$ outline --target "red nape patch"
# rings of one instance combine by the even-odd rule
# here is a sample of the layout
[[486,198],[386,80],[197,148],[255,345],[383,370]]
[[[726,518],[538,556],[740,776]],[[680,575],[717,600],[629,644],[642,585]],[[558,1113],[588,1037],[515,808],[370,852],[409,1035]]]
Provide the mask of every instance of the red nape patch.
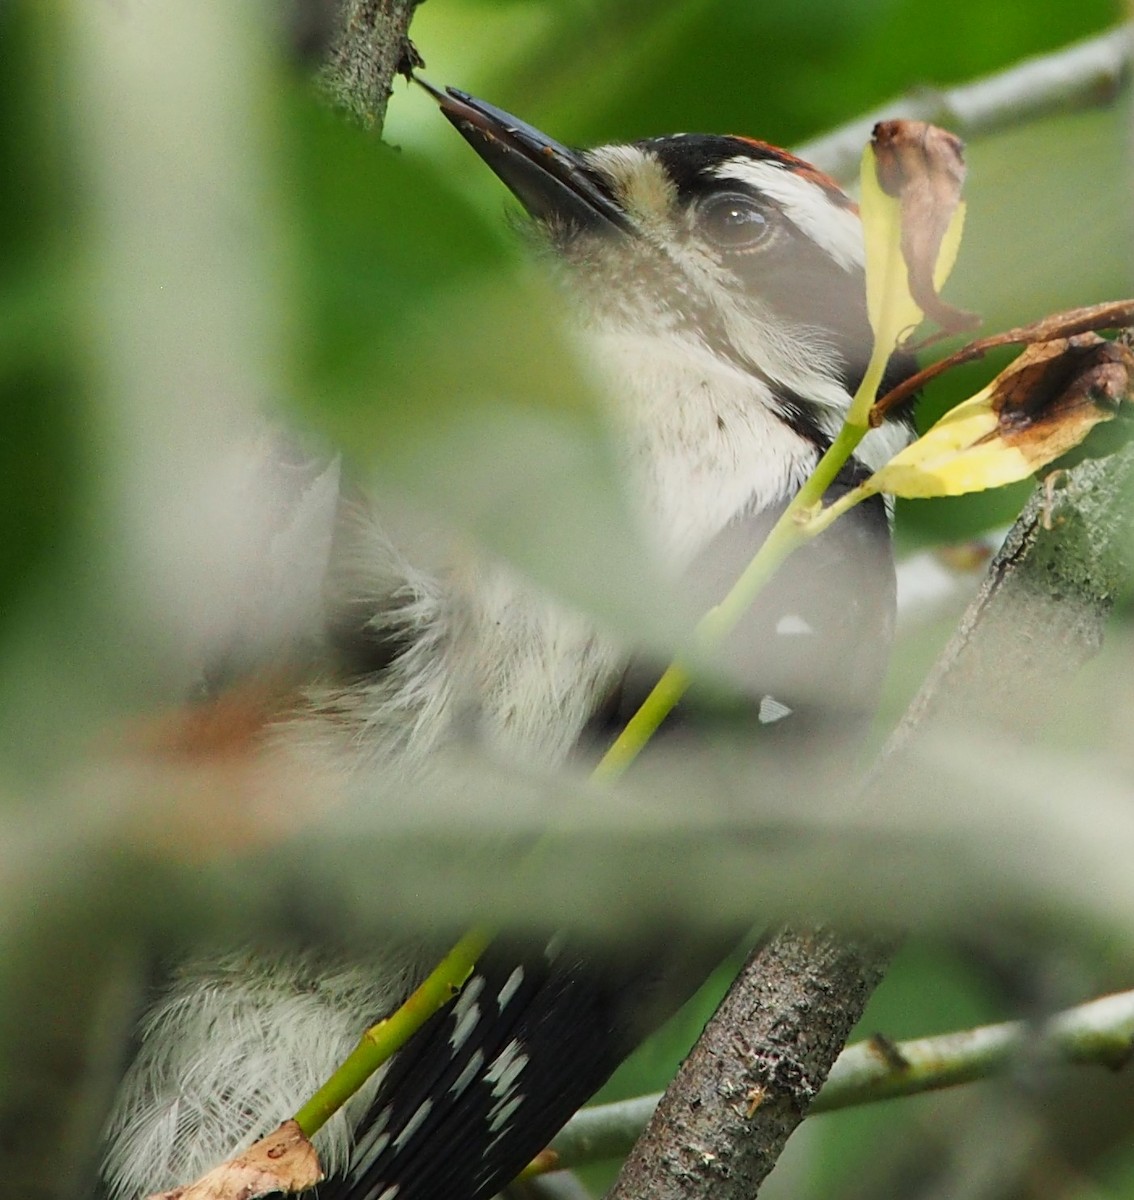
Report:
[[759,157],[780,163],[795,174],[811,181],[821,188],[836,205],[857,213],[859,207],[843,190],[834,179],[810,163],[782,149],[762,140],[742,135],[732,135],[736,141],[743,143],[757,151]]
[[295,708],[297,698],[283,679],[273,678],[248,682],[210,701],[181,708],[136,724],[126,732],[123,740],[126,748],[168,761],[199,762],[230,760],[254,754],[260,747],[266,728],[276,719]]

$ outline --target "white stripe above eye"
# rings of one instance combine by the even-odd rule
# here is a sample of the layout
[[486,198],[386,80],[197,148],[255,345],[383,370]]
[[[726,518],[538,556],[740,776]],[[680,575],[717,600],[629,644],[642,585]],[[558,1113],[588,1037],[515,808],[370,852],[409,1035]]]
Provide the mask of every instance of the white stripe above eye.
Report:
[[778,204],[786,217],[802,232],[832,257],[844,270],[861,269],[864,262],[864,246],[860,220],[853,210],[836,204],[819,185],[773,160],[757,160],[735,156],[716,168],[713,174],[722,179],[733,179],[763,193]]

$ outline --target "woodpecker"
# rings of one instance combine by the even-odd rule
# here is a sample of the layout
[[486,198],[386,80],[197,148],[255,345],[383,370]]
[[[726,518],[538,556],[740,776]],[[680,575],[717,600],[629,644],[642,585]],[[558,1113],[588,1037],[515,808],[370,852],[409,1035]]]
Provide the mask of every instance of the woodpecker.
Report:
[[[563,282],[571,331],[607,399],[628,483],[659,564],[704,609],[721,599],[829,444],[864,370],[872,343],[865,306],[862,233],[855,206],[829,177],[787,152],[747,137],[681,134],[578,151],[466,92],[430,89],[442,112],[522,204],[535,241]],[[422,771],[456,739],[474,737],[503,757],[553,768],[578,754],[596,756],[626,721],[663,667],[496,563],[415,562],[370,500],[343,493],[329,564],[319,663],[285,712],[271,711],[258,735],[265,755],[287,750],[334,764],[340,772]],[[483,1200],[507,1185],[642,1038],[691,994],[726,947],[722,942],[659,930],[612,951],[571,936],[497,940],[462,989],[315,1140],[328,1176],[321,1200]],[[400,1001],[437,957],[431,945],[370,953],[242,948],[200,957],[176,967],[140,1026],[137,1048],[110,1121],[103,1177],[106,1196],[127,1200],[186,1182],[292,1114],[339,1063],[366,1027]],[[807,770],[816,740],[853,736],[873,706],[886,661],[894,614],[894,580],[885,503],[877,498],[857,508],[789,560],[733,635],[724,655],[734,672],[748,735],[773,747],[796,773]],[[831,490],[850,487],[909,438],[900,418],[871,433]],[[676,736],[713,712],[692,693],[662,729]],[[891,386],[913,369],[905,355],[894,356],[885,383]]]

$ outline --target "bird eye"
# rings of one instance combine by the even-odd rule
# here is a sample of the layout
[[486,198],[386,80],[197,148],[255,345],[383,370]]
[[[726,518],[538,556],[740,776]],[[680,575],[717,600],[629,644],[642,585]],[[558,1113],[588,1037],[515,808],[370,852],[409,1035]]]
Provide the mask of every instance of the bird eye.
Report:
[[768,212],[751,198],[738,192],[710,197],[700,206],[699,221],[703,232],[716,245],[724,249],[737,250],[752,249],[765,239],[771,229]]

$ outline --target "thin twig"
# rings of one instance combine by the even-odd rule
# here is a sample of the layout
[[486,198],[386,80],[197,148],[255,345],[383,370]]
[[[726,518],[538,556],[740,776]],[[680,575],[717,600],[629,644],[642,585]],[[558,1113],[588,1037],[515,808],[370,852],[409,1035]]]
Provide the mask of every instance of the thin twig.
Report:
[[[1068,1010],[1040,1026],[1024,1022],[1001,1023],[938,1036],[894,1043],[872,1038],[849,1047],[840,1054],[826,1082],[809,1109],[810,1115],[956,1086],[1003,1073],[1025,1052],[1055,1063],[1101,1065],[1115,1070],[1125,1065],[1134,1053],[1134,990],[1098,999]],[[646,1125],[661,1098],[660,1093],[582,1110],[554,1140],[547,1163],[558,1168],[572,1168],[625,1155]]]
[[1046,317],[1034,322],[969,342],[950,355],[917,372],[889,391],[874,404],[870,414],[870,424],[876,427],[882,424],[885,414],[915,394],[927,383],[954,367],[979,359],[991,349],[1073,336],[1081,333],[1128,326],[1134,321],[1134,298],[1069,310]]

